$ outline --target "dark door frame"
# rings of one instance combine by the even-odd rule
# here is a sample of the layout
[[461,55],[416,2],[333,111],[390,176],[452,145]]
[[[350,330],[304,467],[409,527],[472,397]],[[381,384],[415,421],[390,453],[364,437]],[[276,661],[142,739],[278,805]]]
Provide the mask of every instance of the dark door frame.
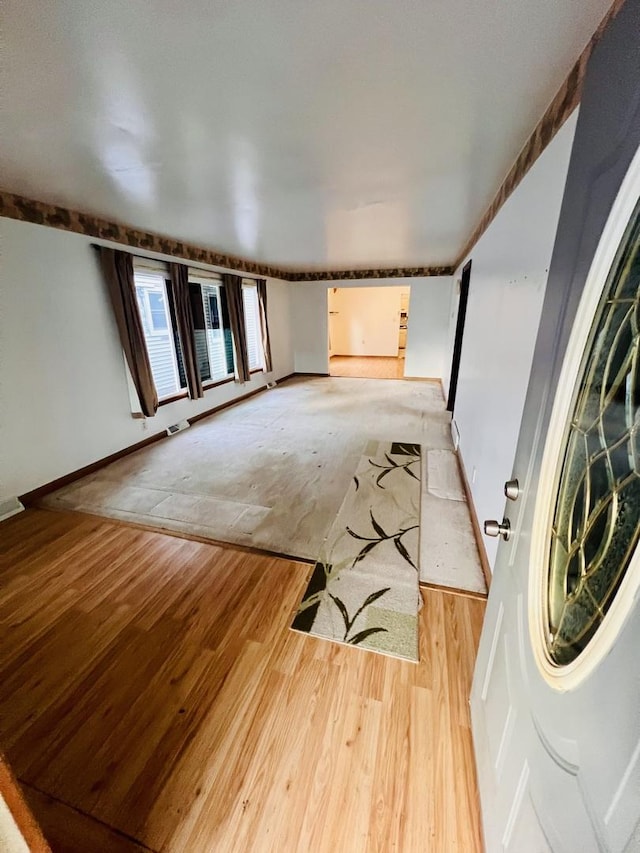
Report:
[[467,307],[472,262],[470,259],[463,268],[460,284],[460,295],[455,335],[451,372],[449,386],[449,393],[447,403],[447,410],[453,413],[454,409],[457,389],[462,347],[464,329]]

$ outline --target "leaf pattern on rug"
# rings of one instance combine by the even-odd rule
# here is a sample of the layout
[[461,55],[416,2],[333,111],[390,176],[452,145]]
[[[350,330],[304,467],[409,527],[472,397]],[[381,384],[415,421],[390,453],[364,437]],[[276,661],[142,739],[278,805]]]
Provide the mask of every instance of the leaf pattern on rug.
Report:
[[313,572],[309,581],[302,600],[292,624],[292,627],[298,630],[307,632],[311,630],[320,604],[321,598],[327,586],[327,579],[331,574],[331,566],[318,561],[314,566]]
[[396,655],[411,660],[418,660],[417,617],[420,600],[418,588],[418,551],[421,449],[419,445],[399,442],[369,442],[363,453],[339,512],[326,538],[291,626],[295,629],[345,644]]
[[328,594],[340,612],[342,616],[345,626],[345,630],[343,640],[351,644],[357,644],[367,637],[374,633],[386,632],[386,628],[379,627],[371,628],[361,631],[352,638],[348,636],[355,622],[367,607],[387,593],[391,588],[386,587],[369,595],[351,618],[345,605],[336,595]]
[[378,537],[374,538],[363,536],[355,532],[348,526],[346,528],[347,533],[354,538],[369,543],[363,547],[354,560],[353,565],[357,563],[373,550],[373,548],[385,541],[392,540],[396,548],[403,558],[417,571],[417,567],[401,540],[403,536],[411,531],[419,528],[418,524],[403,528],[391,534],[387,534],[382,527],[376,520],[371,509],[369,510],[372,525]]
[[386,476],[394,471],[399,470],[403,471],[414,479],[419,482],[420,478],[411,470],[411,465],[420,461],[420,456],[412,458],[407,463],[397,463],[385,452],[385,458],[389,461],[387,465],[381,464],[369,459],[370,464],[377,468],[383,469],[376,479],[376,485],[383,489],[381,482]]

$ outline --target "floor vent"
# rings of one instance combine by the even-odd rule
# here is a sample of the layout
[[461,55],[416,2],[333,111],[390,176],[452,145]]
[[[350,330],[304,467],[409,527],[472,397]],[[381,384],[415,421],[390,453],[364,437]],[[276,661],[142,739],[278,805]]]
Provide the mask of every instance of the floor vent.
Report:
[[183,430],[189,428],[190,424],[188,420],[184,419],[173,425],[168,426],[166,430],[167,435],[171,436]]

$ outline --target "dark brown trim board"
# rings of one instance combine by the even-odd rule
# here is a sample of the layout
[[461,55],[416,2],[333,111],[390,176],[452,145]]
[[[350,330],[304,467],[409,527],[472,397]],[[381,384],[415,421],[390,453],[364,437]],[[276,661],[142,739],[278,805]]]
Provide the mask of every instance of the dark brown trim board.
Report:
[[[100,459],[90,464],[19,496],[19,499],[25,507],[32,506],[48,494],[98,470],[117,460],[137,451],[155,442],[169,437],[164,430],[148,437],[142,441]],[[266,384],[241,396],[188,418],[189,423],[191,424],[250,398],[263,391],[269,390]],[[279,385],[296,376],[311,375],[317,374],[300,374],[292,373],[274,381]]]
[[49,494],[116,461],[166,437],[166,431],[154,434],[141,441],[100,459],[83,467],[42,485],[22,495],[18,498],[23,505],[28,508],[34,505],[40,500]]
[[[187,389],[171,396],[159,400],[158,405],[160,407],[177,401],[183,399],[187,399],[189,396]],[[135,413],[136,416],[140,413]]]
[[189,423],[193,424],[218,412],[250,398],[267,390],[266,383],[265,385],[251,391],[232,400],[201,413],[188,418]]
[[234,381],[234,377],[232,376],[227,377],[227,378],[216,381],[209,382],[203,385],[203,390],[208,390]]
[[[40,486],[20,496],[19,499],[25,507],[32,506],[49,494],[108,465],[149,445],[165,438],[169,438],[164,430],[150,436],[143,440],[120,450],[61,477]],[[191,424],[252,397],[268,389],[267,384],[187,419]],[[290,374],[280,379],[276,380],[278,385],[298,374]]]
[[488,592],[490,590],[492,575],[482,533],[465,468],[459,449],[455,452],[470,514],[473,528],[483,573]]

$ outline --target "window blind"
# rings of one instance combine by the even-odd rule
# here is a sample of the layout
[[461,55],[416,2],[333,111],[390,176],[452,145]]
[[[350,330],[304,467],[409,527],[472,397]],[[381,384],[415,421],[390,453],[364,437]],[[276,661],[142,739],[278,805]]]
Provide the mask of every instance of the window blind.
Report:
[[243,284],[243,301],[245,317],[245,323],[247,339],[247,348],[249,360],[249,366],[251,370],[259,369],[262,365],[262,353],[259,312],[257,293],[257,289],[255,285]]

